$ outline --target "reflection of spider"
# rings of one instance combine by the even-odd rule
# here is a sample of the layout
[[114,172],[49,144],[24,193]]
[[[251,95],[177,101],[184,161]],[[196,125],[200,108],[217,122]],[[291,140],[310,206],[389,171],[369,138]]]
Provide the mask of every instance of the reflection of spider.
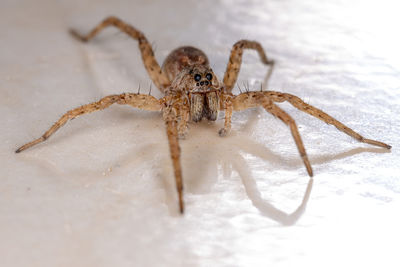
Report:
[[290,127],[291,132],[309,176],[313,174],[303,143],[294,120],[274,103],[287,101],[295,107],[333,126],[361,142],[389,149],[392,147],[382,142],[365,138],[343,124],[322,111],[306,103],[296,96],[289,94],[271,91],[245,92],[235,96],[231,92],[236,81],[240,68],[244,49],[253,49],[257,51],[263,63],[271,66],[266,79],[270,76],[274,62],[267,59],[264,50],[258,42],[246,40],[239,41],[233,46],[223,81],[221,84],[209,66],[207,56],[201,51],[193,47],[180,47],[169,54],[161,68],[156,60],[151,46],[145,36],[135,28],[114,17],[108,17],[96,27],[88,35],[83,36],[72,30],[72,35],[78,39],[85,42],[91,39],[104,28],[108,26],[114,26],[138,41],[144,65],[152,81],[165,95],[161,100],[146,94],[125,93],[118,95],[109,95],[96,102],[81,106],[67,112],[47,131],[39,138],[18,148],[16,152],[18,153],[47,139],[68,121],[81,115],[106,108],[115,103],[130,105],[136,108],[153,111],[162,111],[165,122],[179,199],[180,213],[184,212],[183,195],[183,185],[178,138],[186,135],[189,120],[197,122],[204,118],[210,121],[216,121],[219,109],[225,111],[225,121],[224,126],[219,132],[219,136],[225,136],[231,128],[231,118],[233,110],[238,111],[254,107],[262,107],[268,112],[277,117]]

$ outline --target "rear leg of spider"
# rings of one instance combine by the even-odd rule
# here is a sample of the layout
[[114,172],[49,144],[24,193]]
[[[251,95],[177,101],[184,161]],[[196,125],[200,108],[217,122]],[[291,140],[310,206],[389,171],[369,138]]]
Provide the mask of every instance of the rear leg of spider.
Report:
[[223,80],[225,88],[225,92],[230,93],[232,90],[237,79],[240,69],[242,61],[242,57],[244,49],[252,49],[257,51],[262,62],[263,63],[270,66],[267,74],[265,78],[265,88],[272,73],[274,66],[274,61],[267,58],[266,54],[260,43],[253,41],[245,40],[241,40],[236,43],[233,46],[227,66]]
[[82,115],[107,108],[111,105],[115,103],[120,104],[125,104],[130,105],[134,107],[139,108],[146,110],[157,111],[161,110],[160,101],[152,96],[149,95],[139,94],[123,93],[125,94],[107,96],[96,102],[85,105],[71,110],[66,113],[51,127],[39,138],[32,141],[22,146],[14,152],[19,153],[29,148],[46,140],[70,120]]
[[100,31],[109,26],[113,26],[117,28],[139,42],[139,48],[141,52],[143,62],[148,73],[151,79],[154,83],[162,92],[170,85],[170,81],[166,75],[162,70],[155,58],[153,50],[150,44],[144,34],[132,26],[117,18],[112,16],[105,19],[86,35],[81,35],[76,31],[70,28],[70,33],[77,39],[84,42],[88,42],[97,35]]

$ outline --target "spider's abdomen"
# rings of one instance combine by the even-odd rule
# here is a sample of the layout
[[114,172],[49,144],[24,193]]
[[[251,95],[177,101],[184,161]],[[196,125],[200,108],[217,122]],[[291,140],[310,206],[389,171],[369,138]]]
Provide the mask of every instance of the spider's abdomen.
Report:
[[183,46],[185,47],[180,47],[174,50],[168,55],[163,64],[162,68],[164,72],[172,82],[175,78],[184,68],[195,65],[200,65],[209,66],[209,62],[207,56],[200,50],[194,47],[188,46]]

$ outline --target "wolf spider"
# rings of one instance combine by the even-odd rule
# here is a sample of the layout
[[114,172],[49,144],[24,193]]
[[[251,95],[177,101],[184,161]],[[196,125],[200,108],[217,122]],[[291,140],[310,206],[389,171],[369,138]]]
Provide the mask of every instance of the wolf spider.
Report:
[[304,164],[310,177],[314,175],[300,135],[294,119],[274,103],[286,101],[298,109],[334,126],[339,130],[361,142],[389,149],[392,147],[382,142],[365,138],[324,112],[306,103],[296,96],[290,94],[273,91],[250,91],[235,95],[231,93],[238,76],[241,65],[243,50],[250,49],[257,51],[263,64],[270,65],[267,76],[268,80],[274,65],[274,61],[268,59],[262,47],[258,42],[246,40],[240,40],[233,45],[222,84],[210,68],[207,56],[199,49],[188,46],[177,48],[170,53],[161,68],[157,62],[150,44],[142,32],[115,17],[108,17],[99,24],[87,35],[81,35],[72,29],[70,33],[80,41],[87,42],[97,35],[101,30],[109,26],[114,26],[134,39],[138,41],[144,65],[152,81],[165,96],[158,100],[149,94],[131,93],[124,93],[117,95],[111,95],[104,97],[97,102],[87,104],[71,110],[66,113],[48,130],[41,137],[18,148],[16,154],[46,140],[68,121],[81,115],[104,109],[115,103],[151,111],[161,111],[166,125],[166,129],[174,172],[180,212],[184,212],[182,173],[180,157],[179,137],[183,137],[187,133],[189,121],[198,122],[204,118],[210,121],[215,121],[220,110],[225,111],[225,119],[223,128],[219,130],[219,136],[225,136],[230,131],[232,112],[255,107],[261,107],[288,125]]

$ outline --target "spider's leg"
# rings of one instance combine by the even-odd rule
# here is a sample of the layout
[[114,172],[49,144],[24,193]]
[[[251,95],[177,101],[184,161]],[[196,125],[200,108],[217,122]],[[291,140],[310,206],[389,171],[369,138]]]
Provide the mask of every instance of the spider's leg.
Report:
[[103,98],[96,102],[84,105],[80,107],[71,110],[66,113],[49,129],[39,138],[32,141],[18,148],[15,152],[18,153],[31,147],[46,140],[47,139],[70,120],[71,120],[81,115],[104,109],[115,103],[120,104],[125,104],[130,105],[134,107],[146,110],[155,111],[161,111],[161,106],[160,101],[152,96],[149,95],[139,94],[124,93],[119,95],[110,95]]
[[267,111],[278,118],[290,127],[291,132],[301,157],[309,175],[311,177],[313,176],[313,172],[307,155],[300,135],[296,124],[293,118],[288,114],[276,105],[270,100],[268,99],[264,99],[262,105],[266,111]]
[[[274,65],[274,61],[268,59],[265,52],[260,43],[254,41],[244,40],[240,40],[234,44],[232,49],[227,67],[225,73],[223,81],[227,93],[231,92],[237,79],[240,69],[242,61],[242,55],[244,49],[253,49],[257,51],[259,55],[262,62],[263,63],[270,66],[267,74],[265,80],[266,84],[272,73]],[[265,83],[265,88],[267,86]]]
[[179,138],[183,139],[185,138],[188,131],[188,125],[190,118],[190,110],[189,106],[185,105],[182,105],[179,111],[179,118],[177,126],[178,134]]
[[358,141],[372,145],[381,147],[391,149],[391,146],[385,143],[378,141],[365,138],[361,135],[345,125],[324,112],[308,104],[303,101],[298,97],[290,94],[270,91],[264,92],[264,95],[268,96],[272,101],[277,102],[282,102],[287,101],[291,104],[298,109],[311,115],[323,121],[328,124],[334,125],[337,129],[358,140]]
[[[179,134],[180,136],[179,129],[182,125],[182,121],[187,117],[183,117],[179,114],[186,111],[182,111],[183,103],[179,97],[167,96],[162,99],[163,105],[163,117],[166,124],[167,135],[169,144],[171,158],[173,166],[177,192],[178,193],[179,207],[181,213],[184,214],[183,188],[182,170],[181,166],[180,157]],[[186,125],[187,122],[183,123]]]
[[225,114],[224,127],[219,130],[219,132],[218,132],[221,137],[226,136],[229,132],[231,128],[231,120],[233,109],[233,105],[232,101],[233,95],[229,94],[222,94],[220,98],[220,110],[224,110],[225,112]]
[[177,122],[173,120],[174,121],[166,121],[167,133],[169,144],[170,149],[170,153],[174,170],[174,174],[176,183],[176,187],[178,195],[180,213],[184,213],[183,190],[183,186],[182,171],[180,159],[180,148],[179,144],[178,133]]
[[291,116],[281,109],[276,105],[267,97],[262,94],[264,92],[246,92],[248,93],[243,93],[236,96],[231,96],[231,100],[226,100],[232,102],[233,110],[238,111],[254,107],[262,106],[267,111],[278,118],[290,127],[291,132],[301,157],[309,175],[311,177],[313,176],[313,172],[305,149],[300,135],[296,124],[294,120]]
[[148,41],[144,34],[132,26],[119,19],[112,16],[105,19],[99,24],[90,32],[86,35],[82,35],[71,28],[70,32],[73,36],[79,40],[86,42],[90,40],[94,37],[103,29],[109,26],[113,26],[124,32],[139,42],[139,48],[141,52],[143,62],[148,73],[151,79],[157,87],[163,92],[165,88],[169,86],[170,82],[168,78],[162,70],[157,62],[151,45]]

